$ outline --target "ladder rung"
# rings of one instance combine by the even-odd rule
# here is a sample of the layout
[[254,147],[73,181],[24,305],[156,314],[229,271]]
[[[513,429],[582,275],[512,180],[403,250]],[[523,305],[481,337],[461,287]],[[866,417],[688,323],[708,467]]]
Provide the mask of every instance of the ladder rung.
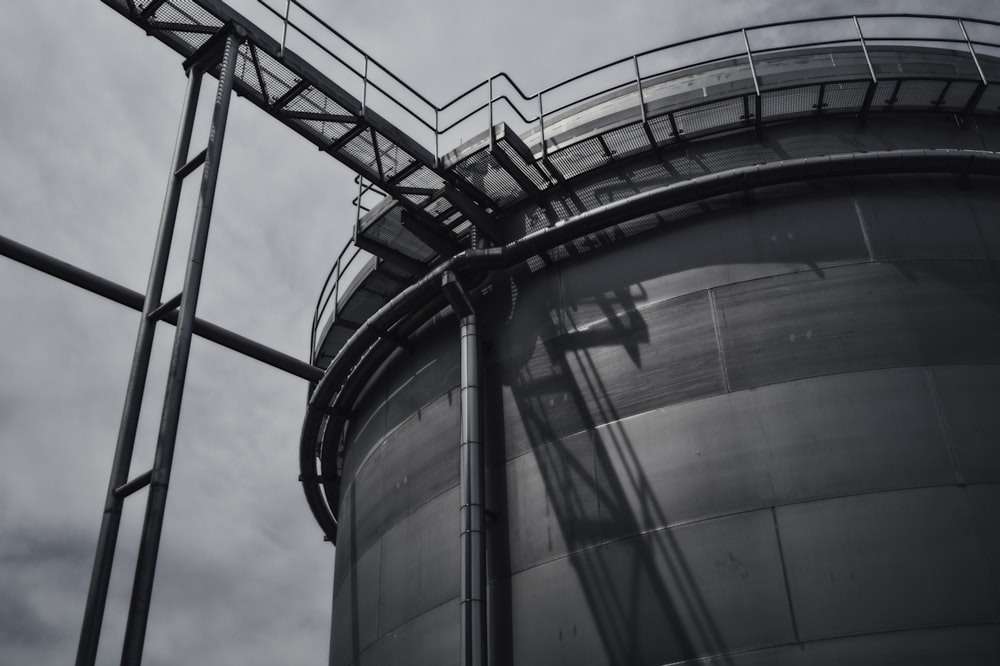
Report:
[[207,153],[207,148],[204,149],[193,158],[175,172],[175,176],[182,179],[189,175],[189,174],[202,165],[205,161]]

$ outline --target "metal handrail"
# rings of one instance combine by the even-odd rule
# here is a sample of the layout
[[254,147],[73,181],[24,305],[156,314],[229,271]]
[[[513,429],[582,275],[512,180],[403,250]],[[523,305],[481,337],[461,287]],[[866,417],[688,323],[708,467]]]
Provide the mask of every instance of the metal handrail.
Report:
[[[966,27],[971,24],[1000,29],[1000,21],[919,13],[876,13],[787,20],[728,30],[679,41],[633,54],[574,75],[529,95],[505,72],[501,71],[472,86],[441,105],[436,105],[306,8],[300,0],[288,0],[354,50],[356,56],[362,57],[425,105],[433,121],[418,118],[423,126],[434,130],[434,157],[440,160],[439,138],[479,114],[488,113],[487,136],[495,125],[515,118],[527,126],[537,123],[536,153],[547,154],[546,122],[602,96],[630,87],[637,88],[640,106],[645,120],[644,82],[662,80],[695,67],[703,67],[731,60],[748,60],[752,67],[754,56],[777,53],[794,49],[857,45],[863,51],[874,81],[874,72],[868,52],[868,44],[908,42],[954,45],[968,51],[983,84],[989,83],[979,63],[975,46],[1000,48],[1000,40],[990,41],[970,38]],[[751,49],[750,36],[765,30],[797,25],[827,25],[838,22],[850,22],[844,27],[857,36],[809,40],[787,39],[778,44]],[[738,39],[733,51],[718,49],[708,57],[643,74],[643,63],[679,48],[722,38]],[[861,31],[862,22],[879,19],[898,19],[933,22],[931,30],[912,31],[917,34],[943,34],[944,27],[958,26],[955,37],[939,36],[904,36],[894,29],[893,34],[870,35]],[[361,73],[296,26],[288,24],[326,52],[410,115],[416,117],[418,112],[406,106],[380,84],[369,80],[371,72]],[[572,96],[545,109],[543,102],[589,78],[594,78],[594,84],[585,94]],[[458,108],[462,101],[477,97],[484,100],[454,118],[441,122],[442,112]],[[629,65],[627,76],[608,80],[609,71]],[[495,94],[495,85],[501,81],[510,86],[513,94]],[[319,297],[325,308],[329,301],[329,276]],[[344,272],[339,269],[343,252],[331,272],[338,282]],[[312,352],[315,352],[315,337],[320,317],[318,312],[314,324]],[[535,111],[522,111],[523,104],[534,104]],[[755,71],[754,84],[759,96],[760,89]],[[266,6],[266,0],[256,0]]]
[[[586,93],[543,109],[542,97],[549,98],[588,78],[600,79],[613,69],[631,63],[641,72],[643,61],[683,47],[728,37],[739,38],[748,33],[797,25],[866,21],[881,19],[928,20],[940,27],[958,25],[962,33],[954,37],[871,35],[831,40],[791,40],[785,44],[752,50],[752,54],[773,53],[788,49],[858,43],[864,50],[866,43],[912,41],[941,44],[952,44],[970,49],[975,59],[974,46],[1000,47],[1000,41],[970,40],[966,31],[967,23],[1000,28],[1000,22],[970,17],[959,17],[922,13],[894,13],[842,14],[817,18],[792,19],[721,31],[645,50],[584,71],[545,87],[529,95],[504,71],[497,72],[441,104],[436,104],[320,17],[300,0],[287,0],[286,8],[293,5],[349,49],[353,56],[364,59],[366,71],[361,71],[331,47],[309,33],[265,0],[256,1],[283,22],[284,29],[292,29],[334,59],[362,81],[363,86],[377,91],[405,114],[433,133],[435,158],[439,158],[440,138],[477,115],[487,112],[494,121],[499,101],[523,124],[539,123],[540,134],[544,134],[545,120],[600,96],[638,82],[640,96],[644,82],[672,74],[694,65],[702,65],[734,58],[747,58],[747,51],[739,50],[671,68],[614,80],[611,84],[603,80]],[[411,95],[426,108],[420,109],[404,103],[389,90],[389,85],[372,79],[382,76]],[[461,109],[455,119],[441,117],[469,99],[487,100]],[[509,85],[514,94],[493,96],[492,89],[500,80]],[[526,111],[526,103],[535,108]]]

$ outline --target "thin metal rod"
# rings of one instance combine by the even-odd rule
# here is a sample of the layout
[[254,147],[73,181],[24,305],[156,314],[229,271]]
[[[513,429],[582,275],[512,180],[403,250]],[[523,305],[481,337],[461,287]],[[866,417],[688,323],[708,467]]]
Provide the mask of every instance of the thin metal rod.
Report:
[[744,41],[755,90],[757,97],[760,97],[761,94],[752,53],[746,29],[742,29],[742,34]]
[[958,22],[972,58],[978,72],[983,85],[988,85],[988,82],[981,67],[973,45],[966,30],[963,19],[958,19]]
[[177,172],[187,160],[202,78],[201,72],[190,72],[158,231],[142,311],[117,440],[82,625],[76,660],[76,666],[91,666],[95,663],[120,524],[123,498],[115,491],[127,483],[154,337],[156,321],[147,316],[159,306],[168,262],[183,179]]
[[[0,235],[0,254],[139,312],[143,311],[145,299],[142,294],[60,260],[23,245]],[[195,318],[194,333],[199,336],[244,355],[309,381],[317,381],[323,374],[322,370],[285,353],[266,346],[201,318]],[[179,319],[176,310],[162,314],[162,321],[175,325]]]
[[494,118],[493,101],[494,103],[493,78],[492,76],[487,80],[488,98],[488,132],[490,151],[493,152],[495,145]]
[[363,117],[367,110],[368,77],[369,69],[369,59],[366,54],[364,62],[364,69],[363,84],[361,114]]
[[460,322],[461,361],[460,380],[461,435],[460,444],[460,491],[461,623],[461,666],[484,666],[487,662],[487,640],[485,515],[484,464],[479,346],[475,312],[466,293],[453,272],[445,272],[442,276],[442,289]]
[[540,135],[541,153],[543,160],[547,155],[544,127],[544,116],[543,107],[542,94],[541,92],[537,94],[538,106],[538,118]]
[[123,666],[138,666],[141,661],[166,502],[167,493],[192,337],[194,320],[207,244],[209,228],[235,71],[239,39],[231,33],[227,38],[220,68],[219,81],[195,219],[189,256],[162,413],[136,569],[127,621],[122,659]]
[[286,44],[290,12],[291,4],[291,0],[286,0],[285,13],[284,11],[282,34],[279,52],[279,56],[283,57],[284,55]]
[[852,16],[860,42],[873,83],[878,83],[873,67],[866,44],[864,36],[857,16]]
[[644,100],[642,83],[637,56],[632,57],[634,67],[637,86],[638,97],[642,120],[643,124],[647,122],[647,115]]

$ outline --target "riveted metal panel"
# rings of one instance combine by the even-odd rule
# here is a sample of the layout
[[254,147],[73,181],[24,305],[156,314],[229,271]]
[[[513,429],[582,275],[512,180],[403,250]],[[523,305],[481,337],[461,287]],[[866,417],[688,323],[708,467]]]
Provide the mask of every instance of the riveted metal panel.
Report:
[[[858,202],[876,259],[909,258],[986,258],[986,251],[975,216],[968,214],[968,199],[973,193],[971,188],[961,190],[953,186],[953,179],[909,176],[880,179],[878,184],[863,184],[856,188]],[[992,199],[994,216],[1000,201],[994,186],[985,191],[981,186],[976,193],[978,199]]]
[[427,405],[394,430],[386,439],[383,445],[384,487],[380,502],[383,508],[382,518],[387,529],[422,504],[458,483],[460,425],[459,418],[458,391],[455,390]]
[[510,546],[510,569],[516,571],[598,542],[603,534],[599,516],[597,478],[594,465],[595,454],[590,433],[583,432],[536,448],[507,463],[506,480],[507,507],[503,512]]
[[983,557],[982,549],[966,506],[965,491],[954,486],[852,496],[777,508],[777,514],[795,618],[803,640],[926,626],[930,627],[996,621],[1000,616]]
[[[992,596],[993,600],[1000,600],[1000,484],[969,485],[966,489],[967,500],[976,530],[976,536],[982,545],[984,560],[990,573]],[[998,619],[996,611],[994,619]]]
[[890,366],[1000,361],[1000,307],[1000,293],[989,267],[983,263],[922,261],[853,265],[771,278],[720,288],[716,291],[728,376],[733,390],[808,376]]
[[811,666],[885,666],[889,664],[911,666],[995,666],[1000,660],[1000,627],[993,625],[926,628],[914,631],[901,631],[800,643],[773,648],[677,663],[671,666],[800,666],[804,664]]
[[351,520],[353,524],[354,532],[353,538],[357,552],[362,552],[369,548],[386,528],[384,519],[385,508],[381,499],[385,484],[385,472],[383,462],[384,449],[380,446],[372,451],[357,474],[349,491],[352,495]]
[[460,357],[458,343],[458,328],[456,322],[448,320],[422,334],[420,348],[402,350],[387,379],[387,403],[386,426],[388,431],[418,412],[422,407],[458,386]]
[[403,664],[445,666],[457,666],[460,662],[460,636],[459,603],[457,599],[445,603],[400,626],[383,636],[377,645],[378,664]]
[[776,502],[787,503],[805,499],[902,487],[954,483],[955,479],[945,440],[922,369],[903,368],[834,375],[759,388],[733,395],[733,404],[742,403],[747,415],[754,415],[760,436],[766,443],[769,476],[773,483]]
[[567,314],[569,330],[544,344],[536,346],[530,359],[517,369],[509,391],[504,393],[505,413],[520,415],[528,442],[511,440],[523,431],[507,431],[508,451],[520,451],[651,408],[721,392],[724,388],[708,295],[702,292],[654,304],[640,311],[631,304],[613,296],[597,307],[621,310],[600,326],[574,325]]
[[669,663],[699,655],[761,647],[793,641],[791,618],[786,598],[771,510],[765,510],[649,533],[588,550],[529,569],[512,578],[514,664],[652,664]]
[[1000,375],[1000,365],[986,366],[964,366],[938,367],[933,369],[934,383],[953,448],[957,467],[962,480],[967,483],[988,482],[1000,482]]
[[345,485],[351,483],[376,446],[380,444],[386,433],[386,386],[384,377],[379,377],[368,387],[362,400],[357,404],[354,415],[349,424],[346,437],[347,447],[342,475]]
[[382,573],[379,583],[379,632],[383,634],[452,598],[459,594],[459,498],[457,488],[427,503],[387,531],[383,537]]
[[632,244],[617,243],[613,253],[593,253],[561,268],[568,313],[585,323],[603,316],[603,311],[595,311],[596,316],[584,318],[577,311],[596,296],[614,290],[628,289],[638,307],[664,299],[702,289],[781,273],[813,269],[868,257],[863,235],[845,183],[799,185],[781,191],[781,198],[759,195],[750,203],[741,195],[713,200],[712,211],[693,218],[683,226],[668,226],[655,235],[645,235]]
[[380,547],[377,542],[357,560],[349,572],[344,583],[334,595],[332,620],[333,634],[338,637],[337,649],[330,651],[335,664],[347,664],[358,661],[361,652],[368,648],[378,637],[378,583],[380,572]]
[[955,482],[947,446],[922,369],[897,369],[819,377],[707,398],[641,414],[598,429],[594,434],[602,526],[610,537],[777,504],[875,490]]

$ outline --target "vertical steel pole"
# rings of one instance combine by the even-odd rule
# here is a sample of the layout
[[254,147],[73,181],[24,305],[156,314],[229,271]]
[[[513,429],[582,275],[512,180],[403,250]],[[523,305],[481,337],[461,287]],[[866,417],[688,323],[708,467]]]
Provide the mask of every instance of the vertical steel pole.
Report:
[[197,303],[226,124],[233,83],[239,39],[231,33],[227,38],[221,63],[218,87],[195,218],[187,269],[184,282],[155,455],[125,635],[122,664],[128,666],[138,666],[141,660],[159,545],[163,523],[166,500]]
[[466,293],[454,274],[449,271],[442,276],[442,288],[456,315],[460,318],[461,368],[460,402],[461,408],[460,475],[461,627],[461,666],[487,666],[487,589],[485,523],[484,450],[481,404],[478,336],[475,313]]
[[115,489],[127,483],[156,326],[147,316],[160,304],[183,179],[176,174],[187,160],[202,76],[200,72],[190,72],[158,231],[125,399],[112,467],[76,659],[76,666],[91,666],[95,663],[119,529],[124,498],[117,495]]

